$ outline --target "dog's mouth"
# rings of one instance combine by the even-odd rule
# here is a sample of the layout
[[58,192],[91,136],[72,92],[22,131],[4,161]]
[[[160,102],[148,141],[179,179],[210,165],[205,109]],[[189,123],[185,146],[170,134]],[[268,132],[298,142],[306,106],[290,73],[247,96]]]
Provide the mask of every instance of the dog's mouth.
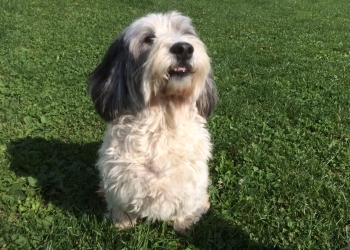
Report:
[[178,66],[170,69],[169,72],[170,77],[184,77],[189,75],[190,73],[191,75],[191,70],[189,66],[181,65]]

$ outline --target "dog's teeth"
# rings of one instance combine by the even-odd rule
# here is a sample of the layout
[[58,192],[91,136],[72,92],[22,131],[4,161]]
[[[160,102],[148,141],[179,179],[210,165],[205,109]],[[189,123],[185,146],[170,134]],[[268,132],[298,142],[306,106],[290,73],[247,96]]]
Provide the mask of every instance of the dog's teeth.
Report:
[[186,68],[184,67],[177,67],[179,68],[175,68],[174,71],[177,72],[184,72],[182,73],[186,72]]

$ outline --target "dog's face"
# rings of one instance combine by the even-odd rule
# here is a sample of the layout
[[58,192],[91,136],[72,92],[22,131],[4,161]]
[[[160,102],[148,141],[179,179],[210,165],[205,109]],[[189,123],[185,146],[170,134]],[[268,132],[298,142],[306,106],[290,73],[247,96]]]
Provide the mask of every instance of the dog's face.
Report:
[[109,48],[102,62],[93,73],[90,79],[89,90],[98,112],[106,121],[110,121],[127,111],[136,113],[162,99],[179,98],[188,102],[196,102],[199,113],[206,118],[211,113],[216,103],[215,85],[211,75],[210,61],[204,45],[199,38],[191,24],[191,20],[187,17],[183,16],[176,12],[165,14],[152,14],[137,20],[126,29]]

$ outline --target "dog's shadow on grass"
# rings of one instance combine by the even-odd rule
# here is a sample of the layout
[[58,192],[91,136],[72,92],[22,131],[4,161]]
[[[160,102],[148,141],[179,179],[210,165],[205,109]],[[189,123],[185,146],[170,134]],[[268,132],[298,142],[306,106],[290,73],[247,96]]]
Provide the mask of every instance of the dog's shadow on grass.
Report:
[[[11,160],[10,168],[19,176],[26,178],[28,185],[35,187],[45,201],[61,208],[65,211],[73,214],[78,218],[84,214],[92,214],[102,221],[105,210],[105,206],[96,192],[98,189],[99,180],[97,171],[94,166],[97,159],[97,151],[101,142],[83,144],[67,143],[54,139],[50,140],[46,140],[42,138],[28,138],[18,139],[10,142],[7,147]],[[181,235],[175,234],[177,239],[185,245],[190,244],[202,249],[273,249],[250,240],[248,236],[241,227],[232,225],[232,224],[216,216],[210,210],[193,228],[188,235]],[[152,229],[158,231],[157,225],[151,225]]]
[[197,224],[195,224],[191,233],[191,234],[186,237],[186,240],[191,242],[192,244],[201,249],[231,249],[240,250],[247,249],[264,250],[279,249],[272,246],[268,246],[254,241],[250,239],[249,235],[243,230],[241,226],[234,225],[226,220],[221,218],[217,216],[210,210]]
[[77,144],[71,143],[67,143],[57,140],[46,140],[42,138],[32,138],[28,137],[23,139],[18,139],[10,142],[7,147],[11,160],[10,168],[18,175],[27,178],[29,184],[36,188],[45,201],[60,207],[66,211],[79,216],[85,213],[103,213],[103,205],[101,205],[101,201],[96,193],[99,180],[97,171],[94,166],[97,157],[97,153],[100,143]]

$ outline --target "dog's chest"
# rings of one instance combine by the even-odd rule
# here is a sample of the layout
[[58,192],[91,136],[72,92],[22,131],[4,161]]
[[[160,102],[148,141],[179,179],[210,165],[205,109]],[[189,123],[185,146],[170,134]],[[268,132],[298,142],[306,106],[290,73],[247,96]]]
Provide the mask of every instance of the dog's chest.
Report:
[[162,197],[170,201],[188,199],[194,194],[201,196],[197,193],[205,192],[208,184],[208,169],[207,162],[210,157],[211,146],[209,133],[205,127],[205,120],[197,115],[183,119],[174,126],[170,126],[165,117],[160,115],[148,116],[143,118],[127,115],[108,127],[100,153],[100,158],[98,164],[106,190],[117,188],[121,190],[119,195],[131,193],[140,198],[140,207],[145,197],[149,198],[147,205],[155,202],[156,197]]
[[111,128],[112,129],[113,139],[112,143],[117,151],[117,155],[125,161],[130,162],[130,164],[143,166],[147,173],[147,176],[157,176],[165,174],[171,174],[175,171],[179,171],[182,168],[197,168],[207,161],[210,157],[210,150],[211,146],[209,133],[205,127],[205,120],[199,116],[195,115],[177,121],[177,124],[172,124],[163,114],[154,114],[147,117],[137,117],[129,116],[121,119],[119,123]]

